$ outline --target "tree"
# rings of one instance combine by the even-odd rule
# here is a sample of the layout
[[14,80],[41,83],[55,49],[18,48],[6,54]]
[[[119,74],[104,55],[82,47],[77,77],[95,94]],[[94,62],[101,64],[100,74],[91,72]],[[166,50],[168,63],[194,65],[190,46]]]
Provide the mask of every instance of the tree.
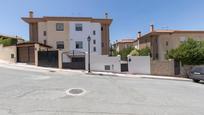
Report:
[[133,49],[134,51],[134,48],[133,47],[130,47],[123,49],[117,53],[122,57],[120,58],[124,60],[127,59],[127,57],[130,53]]
[[144,48],[139,50],[139,56],[149,56],[151,52],[150,48],[148,47]]
[[129,55],[134,56],[139,56],[139,51],[136,49],[134,49],[134,51],[133,49]]
[[151,52],[150,48],[146,47],[147,48],[139,49],[135,49],[131,51],[130,55],[133,56],[149,56]]
[[178,47],[179,48],[173,49],[166,55],[167,59],[173,59],[179,61],[181,61],[183,65],[199,65],[204,64],[204,42],[202,41],[196,41],[192,39],[189,38],[189,39]]

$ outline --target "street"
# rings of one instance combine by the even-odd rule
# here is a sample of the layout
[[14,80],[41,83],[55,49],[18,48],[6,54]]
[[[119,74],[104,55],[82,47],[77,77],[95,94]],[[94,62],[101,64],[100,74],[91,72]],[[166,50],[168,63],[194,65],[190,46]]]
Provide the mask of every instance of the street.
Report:
[[[22,70],[8,69],[0,67],[0,114],[3,115],[203,115],[204,101],[204,84],[200,83],[201,84],[194,83],[190,81],[166,80],[156,79],[134,78],[129,78],[109,76],[89,75],[84,73],[70,72],[40,71],[38,72]],[[76,96],[67,95],[66,91],[71,88],[79,88],[84,90],[84,94]]]

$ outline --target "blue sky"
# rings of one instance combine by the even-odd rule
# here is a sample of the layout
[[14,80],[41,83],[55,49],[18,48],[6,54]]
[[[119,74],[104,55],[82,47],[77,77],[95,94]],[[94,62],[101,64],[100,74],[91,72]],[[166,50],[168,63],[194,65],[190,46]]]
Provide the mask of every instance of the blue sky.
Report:
[[105,12],[108,12],[110,17],[114,20],[111,26],[111,37],[112,41],[117,39],[126,38],[135,38],[138,31],[142,31],[143,34],[149,31],[149,25],[154,22],[156,29],[169,29],[200,30],[204,30],[204,0],[0,0],[1,4],[0,11],[0,34],[17,35],[21,36],[25,39],[28,39],[28,25],[21,20],[21,17],[28,15],[28,11],[33,10],[36,16],[83,16],[99,18],[103,18]]

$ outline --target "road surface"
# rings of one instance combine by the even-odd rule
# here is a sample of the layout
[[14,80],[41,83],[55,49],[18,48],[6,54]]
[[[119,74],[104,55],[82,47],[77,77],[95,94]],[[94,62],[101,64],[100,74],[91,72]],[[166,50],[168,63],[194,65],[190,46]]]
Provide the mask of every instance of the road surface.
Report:
[[[3,115],[204,115],[204,84],[197,84],[190,81],[167,80],[136,78],[126,78],[110,76],[88,75],[83,73],[71,72],[38,71],[38,72],[23,70],[8,69],[0,67],[0,114]],[[73,96],[67,95],[66,91],[71,88],[79,88],[84,89],[83,95]]]

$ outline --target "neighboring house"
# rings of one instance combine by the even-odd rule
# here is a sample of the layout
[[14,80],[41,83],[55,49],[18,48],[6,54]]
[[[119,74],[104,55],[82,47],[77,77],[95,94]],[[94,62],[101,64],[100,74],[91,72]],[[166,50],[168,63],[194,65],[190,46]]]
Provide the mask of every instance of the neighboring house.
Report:
[[0,44],[4,45],[5,46],[10,46],[15,45],[19,43],[23,43],[24,41],[21,37],[15,36],[5,35],[1,35],[0,33]]
[[17,36],[4,35],[0,35],[0,60],[1,60],[14,63],[16,62],[17,54],[17,50],[16,45],[25,41],[21,38]]
[[159,60],[161,61],[166,60],[165,56],[171,49],[175,49],[176,48],[181,44],[187,40],[189,38],[191,38],[195,40],[202,41],[204,40],[204,31],[200,31],[184,30],[154,30],[154,26],[152,24],[151,27],[150,32],[146,34],[139,37],[137,41],[137,44],[139,44],[139,49],[146,48],[144,47],[149,47],[151,50],[151,55],[153,60]]
[[30,42],[35,42],[42,43],[47,45],[52,46],[53,49],[59,49],[64,52],[70,52],[74,51],[83,52],[87,52],[88,50],[88,43],[87,39],[89,35],[91,38],[91,53],[95,53],[101,55],[108,55],[109,53],[109,27],[112,23],[112,19],[108,19],[106,16],[106,19],[96,19],[89,17],[43,17],[37,18],[39,17],[33,17],[33,12],[30,12],[30,13],[29,17],[23,17],[22,19],[29,24],[30,40]]
[[134,43],[135,39],[123,39],[119,41],[116,41],[115,45],[114,43],[114,47],[116,50],[118,52],[126,48],[130,47],[134,47]]

